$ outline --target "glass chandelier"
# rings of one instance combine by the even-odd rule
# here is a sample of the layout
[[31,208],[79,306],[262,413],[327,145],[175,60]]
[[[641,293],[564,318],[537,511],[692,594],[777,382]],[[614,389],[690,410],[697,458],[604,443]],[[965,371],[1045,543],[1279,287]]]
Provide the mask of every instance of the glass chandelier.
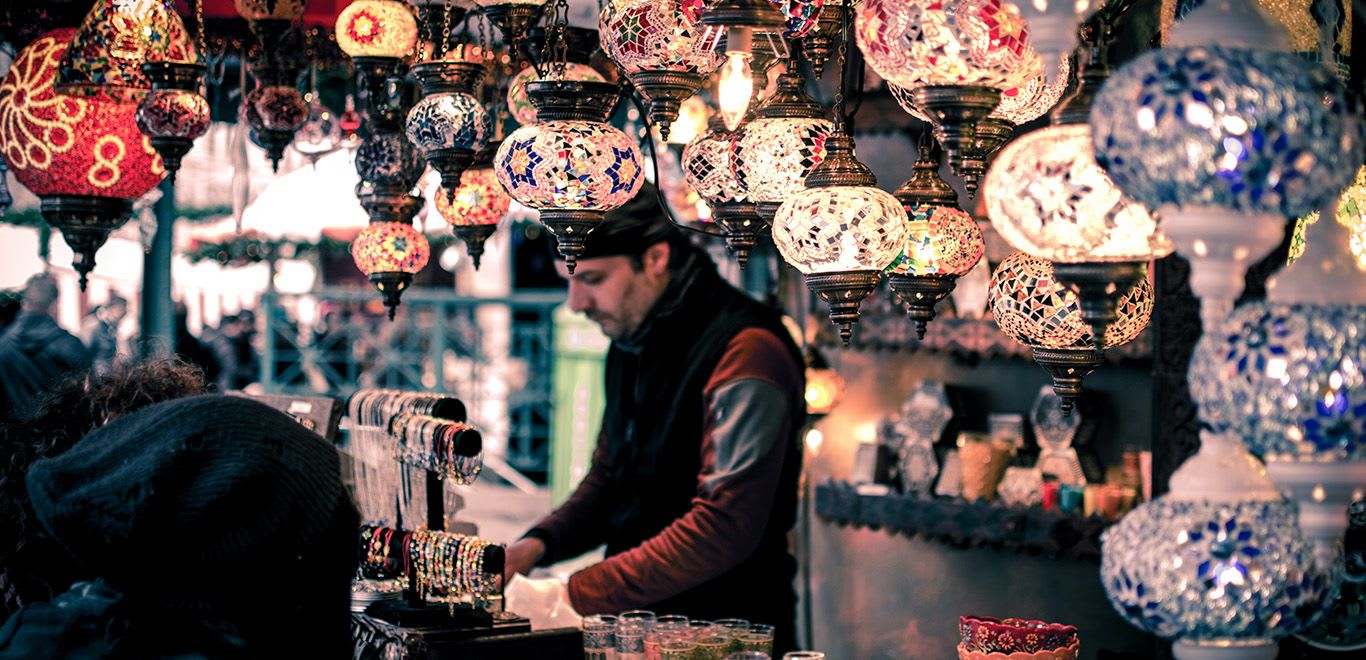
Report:
[[[369,217],[371,226],[382,225],[391,227],[393,235],[406,235],[405,231],[394,226],[403,225],[411,229],[413,219],[422,207],[423,199],[411,193],[424,172],[426,165],[421,155],[405,135],[394,131],[377,130],[371,133],[356,150],[355,165],[362,182],[357,187],[357,198]],[[392,319],[401,295],[412,281],[412,276],[427,260],[422,258],[421,264],[416,259],[406,262],[410,270],[377,268],[367,270],[362,261],[357,264],[380,293]],[[423,237],[398,246],[418,250],[427,240]],[[384,230],[376,229],[371,231],[383,234]]]
[[662,139],[668,139],[670,125],[677,116],[681,103],[700,89],[706,77],[719,68],[723,60],[713,51],[699,46],[704,30],[700,22],[703,0],[608,0],[601,10],[599,28],[604,52],[616,63],[635,86],[648,106],[650,119],[659,128]]
[[[830,305],[830,318],[838,328],[842,341],[848,346],[861,304],[881,280],[881,273],[895,260],[905,244],[907,233],[907,214],[895,197],[877,187],[873,173],[855,157],[853,139],[845,132],[844,89],[851,81],[846,58],[840,53],[842,80],[835,99],[836,129],[825,142],[825,157],[805,179],[805,188],[789,196],[777,210],[773,227],[773,241],[783,259],[802,273],[810,290]],[[844,43],[848,44],[851,19],[847,7],[843,9]],[[746,127],[746,140],[763,120],[759,120]]]
[[1042,61],[1030,46],[1024,22],[1013,7],[998,0],[865,0],[859,5],[856,36],[869,66],[891,84],[910,90],[910,102],[932,118],[936,136],[948,155],[949,164],[962,179],[970,195],[974,196],[986,163],[977,157],[976,126],[998,106],[1002,90],[1017,88],[1042,74]]
[[124,224],[132,211],[133,201],[150,191],[166,175],[159,155],[136,125],[137,104],[108,95],[69,96],[55,92],[54,85],[75,31],[66,28],[44,34],[20,51],[0,85],[0,114],[7,119],[0,123],[0,147],[17,180],[39,197],[43,218],[60,232],[74,254],[73,263],[83,290],[95,262],[95,255],[112,231]]
[[[1247,0],[1203,4],[1172,29],[1168,46],[1139,56],[1112,75],[1096,99],[1090,119],[1096,160],[1123,192],[1162,215],[1163,228],[1183,257],[1192,262],[1192,289],[1201,300],[1202,320],[1206,329],[1220,325],[1241,290],[1247,265],[1261,259],[1281,241],[1286,221],[1320,207],[1346,187],[1361,161],[1361,134],[1339,81],[1326,69],[1285,50],[1289,42],[1283,30]],[[1257,99],[1256,103],[1241,103],[1234,99]]]
[[886,268],[891,292],[907,307],[908,317],[914,322],[918,339],[923,340],[927,325],[935,316],[935,306],[954,291],[958,277],[966,273],[976,265],[985,252],[984,239],[975,221],[957,207],[957,194],[938,174],[938,161],[933,156],[927,134],[923,136],[920,148],[920,157],[914,167],[914,174],[893,194],[908,214],[908,236],[900,255]]
[[1056,280],[1051,262],[1022,252],[1016,252],[1001,262],[993,274],[989,288],[989,304],[996,323],[1006,334],[1031,347],[1034,360],[1051,375],[1055,393],[1060,397],[1063,413],[1070,415],[1076,399],[1081,393],[1083,379],[1101,363],[1104,350],[1124,344],[1136,338],[1149,323],[1154,304],[1151,284],[1146,277],[1140,278],[1119,300],[1117,320],[1107,326],[1102,342],[1095,341],[1089,326],[1083,321],[1076,295]]

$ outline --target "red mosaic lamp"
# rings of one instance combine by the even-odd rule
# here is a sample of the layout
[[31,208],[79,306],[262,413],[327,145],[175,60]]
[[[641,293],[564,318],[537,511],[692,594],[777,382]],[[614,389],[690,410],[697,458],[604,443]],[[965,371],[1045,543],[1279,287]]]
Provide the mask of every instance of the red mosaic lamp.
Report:
[[137,104],[108,95],[74,96],[56,93],[54,86],[75,30],[63,29],[43,35],[20,52],[0,86],[0,115],[7,119],[0,124],[0,150],[18,180],[40,198],[43,218],[61,232],[74,254],[73,266],[79,274],[82,290],[95,263],[95,253],[132,212],[133,201],[157,186],[165,174],[161,159],[148,138],[139,132],[135,120]]
[[480,267],[485,241],[491,236],[510,209],[511,198],[498,181],[493,168],[493,155],[501,144],[489,144],[476,158],[476,162],[462,174],[460,185],[449,195],[443,187],[434,195],[435,207],[450,226],[453,234],[464,242],[476,270]]
[[414,274],[427,265],[431,251],[428,239],[409,222],[375,222],[366,227],[351,245],[351,253],[358,269],[365,273],[381,294],[390,320],[394,319],[401,295],[412,283]]
[[56,87],[59,93],[82,96],[101,95],[121,101],[138,101],[151,90],[152,84],[142,70],[143,64],[150,62],[192,62],[198,59],[194,44],[171,0],[98,0],[72,36],[70,44],[61,57]]

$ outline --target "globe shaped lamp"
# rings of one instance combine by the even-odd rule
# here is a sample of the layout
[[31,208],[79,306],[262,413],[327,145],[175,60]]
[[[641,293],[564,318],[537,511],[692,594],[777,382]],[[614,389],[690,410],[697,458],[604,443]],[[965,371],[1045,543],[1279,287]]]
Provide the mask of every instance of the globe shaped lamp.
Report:
[[976,139],[977,125],[998,107],[1002,91],[1017,88],[1043,73],[1042,61],[1030,45],[1025,23],[1013,5],[999,0],[865,0],[857,9],[855,36],[869,66],[891,84],[909,90],[910,101],[931,118],[937,138],[946,150],[950,166],[962,179],[970,195],[975,195],[978,182],[985,168]]
[[296,131],[304,125],[309,115],[309,106],[302,93],[291,85],[269,84],[259,86],[248,93],[243,102],[245,118],[251,129],[251,140],[266,151],[276,172],[283,157],[285,150],[292,142]]
[[1260,462],[1248,454],[1234,434],[1202,433],[1200,450],[1172,475],[1168,493],[1138,507],[1102,534],[1101,580],[1111,604],[1131,625],[1175,642],[1173,652],[1178,660],[1216,659],[1271,660],[1277,656],[1276,639],[1310,626],[1332,599],[1333,575],[1316,566],[1311,544],[1299,533],[1294,506],[1281,498]]
[[146,95],[138,105],[135,116],[138,127],[162,157],[163,165],[173,182],[184,155],[192,148],[194,140],[206,133],[210,123],[210,109],[206,99],[198,92],[206,68],[203,64],[187,62],[150,62],[143,65],[143,72],[152,85],[152,91]]
[[907,213],[909,219],[907,239],[899,255],[887,268],[889,287],[898,299],[907,306],[908,317],[914,322],[918,339],[923,339],[928,324],[935,316],[935,305],[952,293],[959,277],[973,268],[985,253],[984,239],[975,221],[957,207],[956,193],[938,174],[938,165],[927,140],[922,142],[920,159],[915,163],[913,176],[896,191],[895,196]]
[[676,119],[681,103],[699,90],[707,76],[721,66],[721,59],[716,52],[699,45],[705,31],[700,21],[704,3],[700,0],[610,0],[602,7],[599,30],[604,51],[631,81],[649,107],[650,120],[659,128],[662,139],[668,140],[670,123]]
[[484,148],[492,132],[492,122],[487,112],[473,94],[486,73],[486,67],[481,63],[457,60],[436,60],[417,64],[410,68],[424,95],[407,115],[406,135],[424,154],[429,165],[439,173],[448,194],[453,195],[461,180],[461,175],[472,163],[476,153]]
[[371,127],[383,124],[386,130],[404,119],[401,115],[396,116],[386,103],[386,88],[389,80],[398,76],[405,61],[413,52],[417,39],[417,23],[410,6],[398,0],[356,0],[344,8],[338,16],[335,29],[337,44],[344,53],[351,57],[356,70],[362,111]]
[[447,195],[440,191],[435,195],[435,204],[438,211],[451,227],[455,236],[463,241],[476,269],[480,266],[486,240],[490,237],[509,210],[511,199],[498,181],[492,166],[492,154],[497,148],[486,148],[483,154],[487,154],[482,160],[463,173],[460,186],[455,190],[453,195]]
[[366,138],[356,151],[355,164],[361,183],[357,188],[357,198],[373,223],[386,222],[410,223],[422,206],[422,199],[411,193],[425,171],[425,164],[419,152],[403,134],[392,132],[375,132]]
[[561,70],[557,67],[553,67],[542,77],[533,66],[529,66],[513,77],[508,86],[507,97],[507,106],[514,119],[521,125],[537,124],[538,118],[537,113],[527,94],[526,85],[531,82],[547,79],[553,80],[558,79],[573,81],[606,82],[602,75],[588,65],[568,61]]
[[766,224],[772,222],[779,206],[804,188],[806,178],[826,157],[826,141],[833,130],[833,124],[824,117],[824,109],[805,93],[802,75],[796,66],[779,77],[776,90],[757,111],[757,118],[743,126],[733,137],[731,166],[735,169],[736,178],[748,199],[755,203],[758,214]]
[[166,174],[160,158],[148,138],[139,132],[136,124],[137,104],[115,99],[107,95],[71,96],[57,93],[53,86],[74,31],[66,28],[42,35],[19,52],[0,85],[0,114],[7,119],[0,123],[0,149],[15,178],[40,198],[43,218],[60,231],[74,254],[73,266],[79,274],[82,290],[95,263],[95,255],[113,230],[122,225],[131,214],[133,202],[156,186]]
[[296,133],[293,143],[294,148],[302,154],[314,165],[323,156],[342,148],[344,139],[341,117],[322,104],[318,93],[314,91],[306,96],[309,109],[308,118]]
[[870,170],[854,157],[852,138],[838,131],[825,142],[829,157],[807,177],[806,188],[794,194],[780,206],[774,219],[773,232],[774,243],[783,259],[802,273],[811,291],[830,305],[830,318],[837,327],[844,344],[848,346],[861,303],[879,283],[882,271],[895,260],[905,244],[907,233],[906,211],[892,195],[875,187],[876,181]]
[[614,84],[578,81],[541,81],[528,84],[528,92],[543,123],[520,127],[505,139],[494,156],[494,168],[500,184],[518,202],[540,211],[540,220],[556,238],[568,270],[572,274],[588,233],[602,221],[606,212],[622,205],[635,196],[643,182],[643,158],[634,140],[605,122],[619,90]]
[[[1162,216],[1163,229],[1192,267],[1191,286],[1200,300],[1204,328],[1215,328],[1227,316],[1242,287],[1246,266],[1262,258],[1281,242],[1286,221],[1318,208],[1346,188],[1361,161],[1361,134],[1340,82],[1327,69],[1275,46],[1289,44],[1283,29],[1245,0],[1203,4],[1172,29],[1168,46],[1139,56],[1111,75],[1096,99],[1090,118],[1096,160],[1124,193]],[[1229,11],[1242,8],[1241,21],[1231,20]]]
[[358,269],[365,273],[381,294],[390,319],[393,320],[403,292],[411,285],[415,273],[424,268],[430,257],[430,246],[426,237],[408,222],[378,222],[369,224],[351,244],[351,254]]
[[1056,280],[1051,262],[1017,251],[1003,261],[992,274],[988,298],[993,317],[1002,331],[1032,348],[1034,361],[1049,373],[1065,414],[1070,414],[1082,389],[1082,381],[1102,362],[1103,350],[1124,344],[1136,338],[1149,323],[1154,305],[1151,283],[1144,276],[1120,298],[1118,320],[1107,327],[1099,347],[1092,336],[1092,329],[1082,320],[1080,306],[1074,293]]
[[137,102],[151,90],[151,84],[142,71],[143,64],[151,62],[196,62],[199,58],[197,50],[171,0],[97,0],[71,39],[71,43],[62,56],[56,88],[59,93],[84,96],[103,95],[116,100]]
[[712,221],[724,232],[727,247],[742,269],[746,267],[752,250],[756,247],[761,231],[769,225],[761,219],[753,202],[749,201],[738,180],[731,162],[733,134],[726,129],[719,115],[713,115],[707,130],[684,147],[681,164],[685,180],[703,199],[710,208]]

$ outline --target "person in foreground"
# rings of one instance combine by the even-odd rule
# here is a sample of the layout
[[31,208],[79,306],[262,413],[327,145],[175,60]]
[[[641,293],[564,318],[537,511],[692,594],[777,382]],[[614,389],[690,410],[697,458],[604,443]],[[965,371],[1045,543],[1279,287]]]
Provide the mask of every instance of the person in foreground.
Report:
[[336,450],[290,417],[255,401],[225,395],[204,395],[161,403],[116,419],[81,440],[65,454],[35,462],[26,480],[34,512],[52,538],[95,579],[76,583],[52,602],[27,605],[0,627],[0,658],[115,658],[350,657],[349,585],[356,566],[357,512],[342,487]]
[[509,547],[506,578],[567,559],[606,544],[606,559],[569,577],[566,597],[578,614],[613,613],[640,608],[704,619],[737,617],[776,626],[775,651],[795,646],[795,563],[786,538],[794,523],[801,457],[798,433],[804,418],[804,375],[799,351],[782,324],[780,314],[725,283],[708,257],[666,220],[652,188],[646,186],[629,205],[615,211],[588,238],[586,251],[569,280],[568,305],[597,323],[612,341],[606,360],[606,407],[591,469],[570,498]]

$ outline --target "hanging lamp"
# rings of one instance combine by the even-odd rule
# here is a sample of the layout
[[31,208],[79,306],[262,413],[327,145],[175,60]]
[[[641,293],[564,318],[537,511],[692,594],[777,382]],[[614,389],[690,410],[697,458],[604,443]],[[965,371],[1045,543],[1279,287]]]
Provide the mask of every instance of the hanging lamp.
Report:
[[481,8],[484,14],[502,33],[510,54],[520,53],[524,48],[526,38],[532,26],[536,24],[548,4],[546,0],[475,0],[475,4]]
[[713,51],[699,46],[705,30],[700,22],[703,3],[698,0],[608,0],[601,9],[599,29],[603,50],[633,84],[647,105],[651,122],[659,128],[662,139],[668,140],[670,124],[677,118],[680,105],[700,89],[705,79],[721,65],[722,59]]
[[755,43],[767,45],[770,52],[777,51],[777,58],[787,58],[786,38],[801,38],[816,26],[816,16],[825,0],[807,0],[803,2],[763,0],[720,0],[702,10],[701,23],[707,27],[698,46],[708,51],[719,48],[723,36],[725,40],[722,52],[726,60],[720,69],[717,87],[717,100],[720,114],[727,129],[734,131],[744,119],[755,93],[763,87],[756,86],[752,61],[755,57]]
[[511,199],[498,181],[493,168],[493,156],[500,145],[491,143],[477,156],[473,165],[462,174],[460,186],[451,194],[439,189],[434,197],[436,208],[450,226],[453,234],[463,242],[476,270],[479,269],[486,241],[496,230],[509,211]]
[[115,100],[137,102],[151,90],[152,85],[142,71],[142,65],[148,62],[194,62],[197,57],[194,44],[171,0],[97,0],[71,38],[71,44],[63,53],[55,86],[58,93],[79,96],[102,95]]
[[193,43],[182,49],[188,59],[181,61],[157,58],[150,58],[142,64],[141,71],[151,85],[151,90],[140,102],[136,115],[137,125],[162,157],[164,167],[173,183],[183,158],[193,146],[193,141],[207,132],[210,122],[210,107],[200,90],[206,70],[199,49],[204,44],[202,0],[196,0],[198,47]]
[[915,163],[913,175],[895,191],[894,195],[908,214],[907,238],[899,256],[886,269],[890,290],[907,309],[908,318],[914,323],[918,339],[923,340],[928,323],[934,319],[936,305],[953,292],[958,277],[970,271],[985,253],[985,241],[975,221],[958,208],[957,193],[938,175],[939,164],[928,139],[921,139],[919,160]]
[[[880,282],[882,271],[894,261],[904,245],[907,233],[907,214],[895,197],[877,187],[873,173],[855,157],[852,138],[845,132],[844,89],[852,81],[844,51],[849,41],[850,17],[847,8],[842,11],[844,29],[840,57],[842,80],[836,95],[834,132],[824,142],[824,159],[805,178],[805,187],[780,204],[774,218],[773,240],[783,259],[802,273],[810,290],[830,305],[830,318],[838,328],[843,343],[848,346],[861,303]],[[758,120],[746,129],[760,125]]]
[[356,69],[362,113],[372,127],[394,128],[400,126],[405,117],[389,101],[387,87],[390,80],[399,77],[406,60],[412,55],[417,39],[417,23],[411,8],[400,0],[355,0],[338,15],[335,31],[338,45],[351,59]]
[[407,137],[423,151],[429,165],[440,174],[442,183],[451,195],[459,185],[461,174],[471,165],[477,152],[484,148],[492,131],[491,119],[474,93],[488,70],[483,63],[454,59],[442,59],[412,65],[411,72],[425,96],[408,112],[406,127]]

